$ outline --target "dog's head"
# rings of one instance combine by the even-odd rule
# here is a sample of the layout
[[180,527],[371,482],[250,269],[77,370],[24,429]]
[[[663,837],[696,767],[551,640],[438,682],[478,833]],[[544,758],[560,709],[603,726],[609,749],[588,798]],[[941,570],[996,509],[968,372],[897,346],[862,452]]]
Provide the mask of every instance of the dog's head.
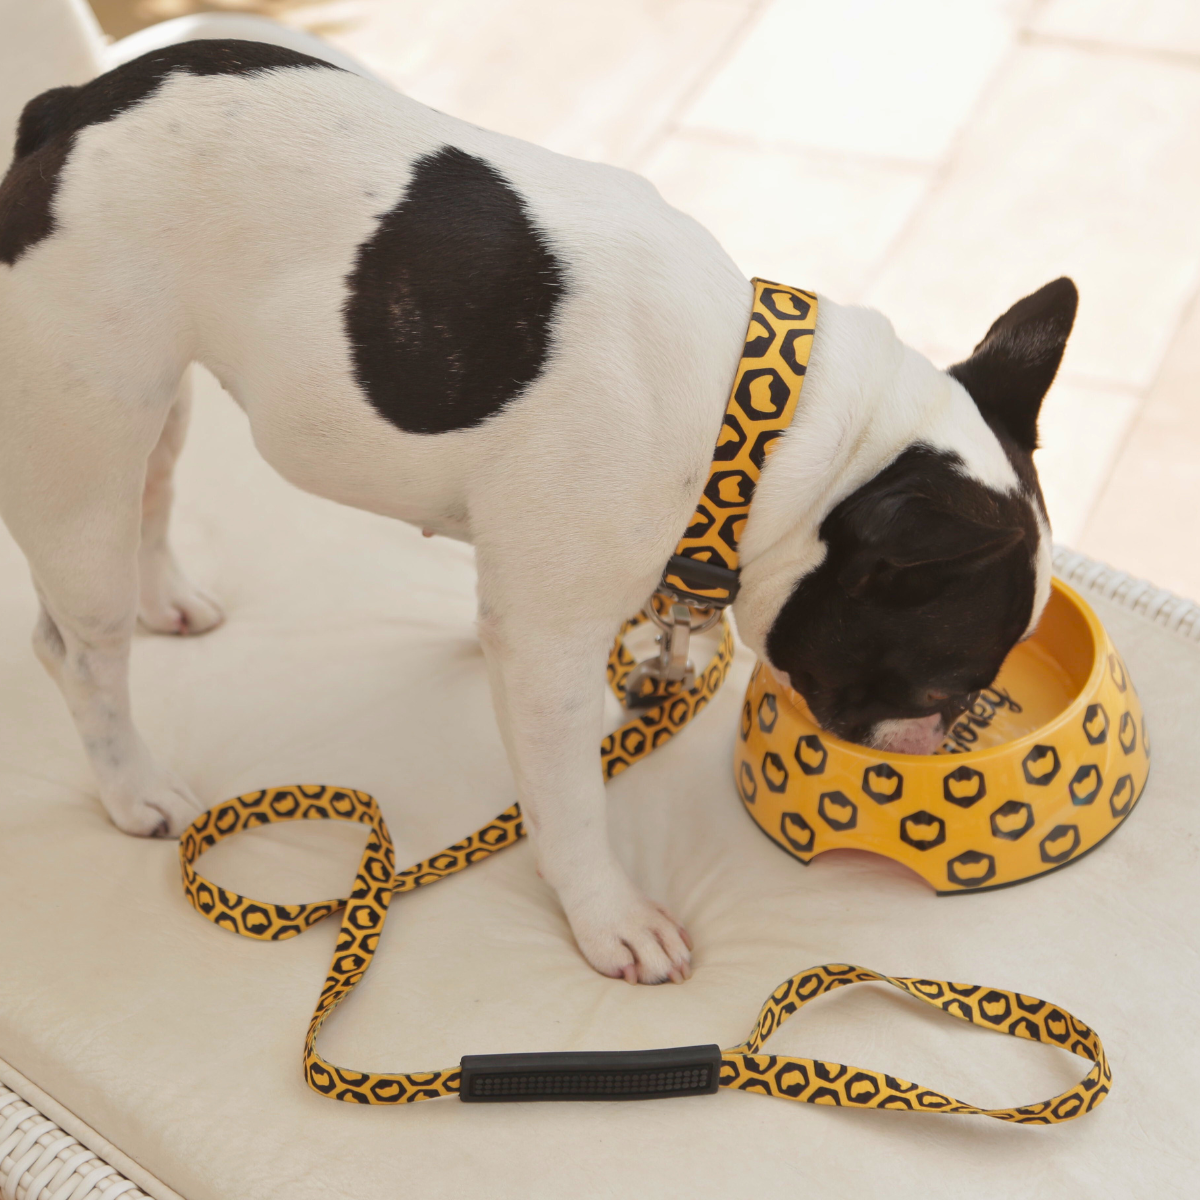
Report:
[[931,753],[979,690],[992,683],[1010,649],[1034,627],[1049,594],[1049,531],[1033,462],[1039,409],[1058,368],[1076,314],[1077,292],[1070,279],[1059,279],[1017,303],[995,323],[970,357],[947,372],[966,391],[986,426],[986,432],[972,414],[963,440],[994,437],[1011,467],[1007,484],[975,477],[967,449],[957,452],[943,431],[935,446],[916,438],[871,479],[837,503],[819,524],[822,561],[800,579],[771,624],[764,643],[769,661],[803,695],[820,724],[842,738],[901,752]]

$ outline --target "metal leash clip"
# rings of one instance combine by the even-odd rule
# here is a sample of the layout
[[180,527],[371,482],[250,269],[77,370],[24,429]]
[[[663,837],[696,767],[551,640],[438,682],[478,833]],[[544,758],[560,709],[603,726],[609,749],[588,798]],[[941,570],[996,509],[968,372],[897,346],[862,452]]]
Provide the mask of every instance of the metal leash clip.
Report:
[[[691,687],[695,680],[695,667],[689,656],[691,635],[711,629],[721,618],[723,607],[700,607],[685,603],[669,593],[659,591],[652,596],[645,606],[644,613],[662,631],[654,638],[659,648],[659,655],[638,662],[625,681],[625,707],[630,708],[644,708],[657,703],[666,696]],[[648,681],[653,685],[646,689]]]

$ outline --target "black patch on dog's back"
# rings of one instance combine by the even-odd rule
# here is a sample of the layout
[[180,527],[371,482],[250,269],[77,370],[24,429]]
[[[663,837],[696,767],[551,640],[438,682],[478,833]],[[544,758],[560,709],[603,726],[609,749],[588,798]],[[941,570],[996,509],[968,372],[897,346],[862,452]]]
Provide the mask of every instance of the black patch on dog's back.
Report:
[[61,171],[80,129],[111,120],[154,94],[174,70],[194,75],[242,75],[280,68],[311,67],[341,70],[326,62],[276,45],[228,39],[206,39],[176,45],[141,56],[81,86],[55,88],[34,98],[26,105],[19,120],[13,162],[0,186],[0,261],[12,266],[25,252],[55,231],[53,201]]
[[358,381],[373,407],[387,420],[406,432],[433,434],[472,427],[495,415],[541,373],[551,348],[553,318],[565,290],[564,274],[543,233],[534,225],[519,194],[490,164],[457,148],[447,147],[416,162],[406,195],[381,218],[376,233],[360,246],[344,311]]

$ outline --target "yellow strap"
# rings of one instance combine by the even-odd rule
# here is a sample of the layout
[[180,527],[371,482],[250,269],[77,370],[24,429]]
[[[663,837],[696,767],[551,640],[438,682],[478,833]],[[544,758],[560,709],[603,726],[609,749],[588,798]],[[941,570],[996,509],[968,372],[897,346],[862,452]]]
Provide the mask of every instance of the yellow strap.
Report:
[[[815,294],[755,277],[753,302],[747,335],[705,487],[694,514],[676,550],[676,555],[735,570],[739,568],[739,543],[764,462],[793,419],[802,388],[817,318],[818,301]],[[726,599],[725,589],[690,586],[668,569],[663,580],[668,587],[720,603]]]

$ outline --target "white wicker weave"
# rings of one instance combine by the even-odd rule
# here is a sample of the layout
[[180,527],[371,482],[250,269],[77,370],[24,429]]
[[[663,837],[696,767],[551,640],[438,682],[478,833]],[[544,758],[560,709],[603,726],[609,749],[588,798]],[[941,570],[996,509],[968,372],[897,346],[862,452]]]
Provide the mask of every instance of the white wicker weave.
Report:
[[117,1200],[149,1200],[145,1193],[8,1088],[0,1084],[0,1199],[5,1200]]
[[[0,1083],[0,1200],[150,1200],[148,1195],[9,1089]],[[1200,606],[1065,547],[1055,546],[1054,564],[1057,574],[1080,591],[1095,593],[1189,640],[1200,642]]]
[[1092,592],[1157,624],[1189,640],[1200,642],[1200,606],[1171,592],[1117,570],[1064,546],[1055,546],[1053,558],[1055,571],[1066,582],[1081,592]]

